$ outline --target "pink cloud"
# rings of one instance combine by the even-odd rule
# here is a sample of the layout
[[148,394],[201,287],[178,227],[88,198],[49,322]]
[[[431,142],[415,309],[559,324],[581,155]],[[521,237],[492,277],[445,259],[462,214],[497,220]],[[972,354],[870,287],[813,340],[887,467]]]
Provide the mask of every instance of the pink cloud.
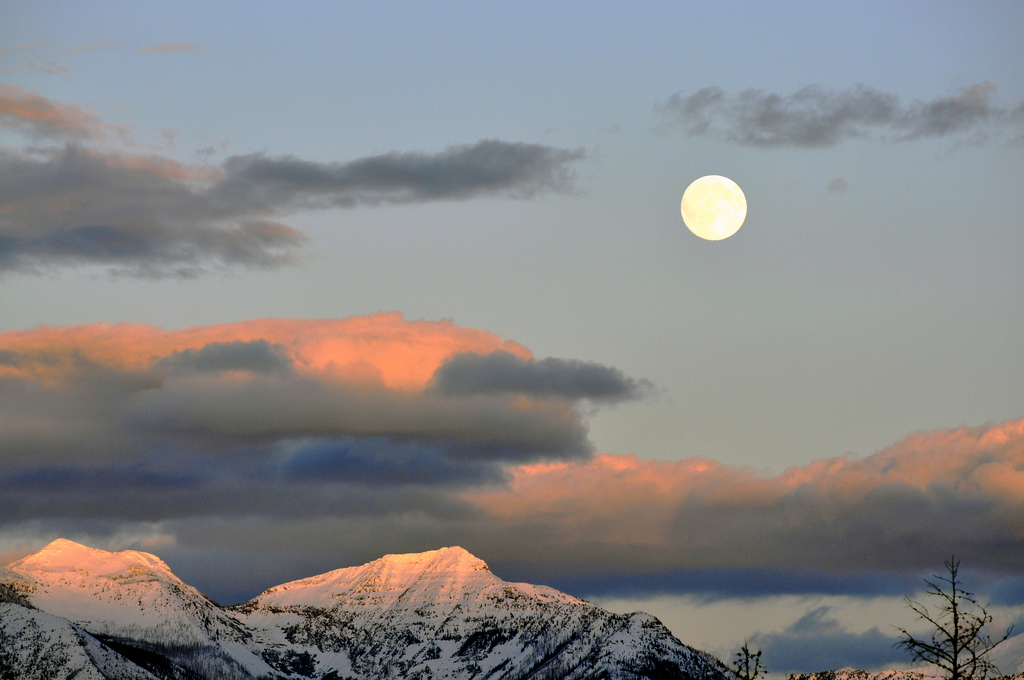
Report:
[[386,388],[413,391],[425,389],[438,366],[456,353],[471,352],[484,354],[501,349],[526,359],[532,356],[526,347],[486,331],[460,327],[449,321],[408,321],[400,313],[394,312],[338,319],[257,319],[228,324],[193,327],[169,331],[143,324],[100,324],[66,327],[40,327],[32,330],[0,332],[0,352],[5,350],[24,356],[17,366],[0,366],[0,372],[55,382],[78,370],[81,360],[120,371],[139,371],[149,369],[172,354],[217,343],[264,341],[284,347],[300,372],[346,382],[374,381]]
[[954,551],[970,556],[973,561],[1024,564],[1024,418],[998,424],[916,433],[871,456],[827,458],[789,469],[775,476],[760,476],[747,469],[696,458],[673,461],[644,460],[633,456],[599,455],[587,460],[527,465],[511,468],[509,486],[467,491],[462,496],[477,506],[483,515],[504,528],[534,527],[545,540],[570,549],[608,551],[598,559],[620,563],[624,550],[643,548],[648,567],[671,568],[788,566],[866,568],[922,566]]
[[583,417],[571,399],[534,398],[527,394],[445,395],[434,389],[433,377],[438,368],[457,355],[500,351],[526,359],[532,358],[527,348],[485,331],[460,327],[448,321],[410,321],[395,312],[322,320],[262,319],[168,331],[140,323],[46,328],[0,333],[0,461],[19,466],[68,461],[96,466],[144,459],[155,450],[172,450],[183,456],[215,455],[226,446],[238,452],[326,445],[347,438],[379,438],[419,443],[435,459],[464,456],[489,462],[491,478],[500,473],[494,461],[573,457],[590,453]]
[[100,138],[112,133],[123,132],[120,128],[105,122],[95,115],[74,106],[59,103],[44,97],[16,87],[0,85],[0,124],[13,129],[24,131],[31,135],[50,138],[87,139]]

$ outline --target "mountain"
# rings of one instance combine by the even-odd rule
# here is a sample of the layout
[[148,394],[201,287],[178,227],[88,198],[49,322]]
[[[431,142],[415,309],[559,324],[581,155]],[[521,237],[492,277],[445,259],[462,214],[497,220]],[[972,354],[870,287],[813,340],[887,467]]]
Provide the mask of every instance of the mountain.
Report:
[[457,546],[411,555],[389,555],[362,566],[345,568],[271,588],[244,604],[225,609],[178,579],[158,557],[138,551],[109,553],[59,538],[35,554],[0,569],[0,639],[26,639],[28,629],[39,643],[24,652],[0,654],[0,677],[27,677],[28,664],[43,662],[69,671],[44,677],[71,677],[71,670],[80,669],[76,678],[112,677],[196,680],[204,678],[313,678],[319,680],[410,678],[422,680],[543,680],[640,679],[681,678],[731,680],[736,678],[718,659],[680,643],[655,617],[640,613],[618,615],[547,587],[505,582],[491,573],[484,562]]
[[1024,672],[1024,634],[1018,634],[1007,639],[994,647],[989,655],[989,659],[997,666],[1001,673],[1019,675]]
[[67,620],[5,599],[5,588],[0,585],[0,678],[24,680],[52,680],[56,678],[74,678],[78,680],[103,680],[107,678],[117,678],[127,680],[157,680],[157,676],[128,660],[79,626]]
[[151,554],[136,551],[110,552],[95,549],[64,539],[57,539],[38,552],[8,565],[6,574],[0,571],[0,581],[39,610],[74,623],[103,643],[156,672],[168,665],[179,669],[173,673],[164,669],[163,674],[168,677],[188,677],[189,670],[215,671],[223,678],[247,678],[271,673],[272,669],[246,651],[245,646],[253,634],[221,607],[174,575],[163,561]]

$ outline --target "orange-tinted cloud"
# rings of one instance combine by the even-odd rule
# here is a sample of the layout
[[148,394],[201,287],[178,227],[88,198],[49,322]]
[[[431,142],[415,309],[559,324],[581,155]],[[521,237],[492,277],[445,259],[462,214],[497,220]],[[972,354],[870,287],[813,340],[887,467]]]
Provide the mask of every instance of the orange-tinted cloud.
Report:
[[599,455],[587,460],[533,464],[511,468],[509,486],[469,492],[463,496],[503,527],[543,527],[543,541],[565,545],[568,550],[592,551],[610,564],[619,560],[609,556],[638,550],[652,570],[721,567],[741,568],[864,569],[925,567],[954,552],[986,565],[1024,566],[1024,418],[995,425],[917,433],[865,459],[848,456],[819,460],[770,477],[707,460],[651,461],[629,456]]
[[99,138],[122,131],[118,127],[105,122],[95,115],[71,105],[59,103],[42,96],[11,86],[0,85],[0,125],[26,133],[33,137],[82,140]]
[[[163,461],[207,460],[210,465],[232,467],[230,474],[256,474],[249,467],[271,456],[274,475],[307,477],[313,460],[342,479],[348,473],[383,484],[399,458],[405,469],[419,465],[425,479],[441,479],[427,468],[448,468],[453,478],[498,477],[498,463],[581,456],[590,452],[583,415],[572,399],[516,391],[482,395],[444,395],[433,388],[437,371],[463,355],[486,356],[496,351],[525,360],[533,359],[527,348],[488,332],[460,327],[450,322],[411,321],[394,312],[337,320],[262,319],[170,331],[139,324],[50,327],[0,333],[0,461],[11,471],[44,470],[54,464],[112,470],[115,478],[124,465],[146,468],[157,455]],[[465,474],[451,466],[455,460],[468,461]]]
[[500,349],[522,358],[531,358],[531,353],[523,346],[486,331],[460,327],[450,322],[406,321],[400,313],[394,312],[339,319],[258,319],[220,325],[193,327],[170,331],[143,324],[101,324],[65,327],[46,327],[0,333],[0,351],[20,356],[18,363],[0,364],[0,374],[7,373],[52,382],[67,378],[82,361],[120,371],[145,371],[172,354],[217,343],[264,341],[283,347],[299,372],[342,381],[373,381],[387,388],[415,391],[426,388],[436,370],[450,357],[463,353],[487,354]]

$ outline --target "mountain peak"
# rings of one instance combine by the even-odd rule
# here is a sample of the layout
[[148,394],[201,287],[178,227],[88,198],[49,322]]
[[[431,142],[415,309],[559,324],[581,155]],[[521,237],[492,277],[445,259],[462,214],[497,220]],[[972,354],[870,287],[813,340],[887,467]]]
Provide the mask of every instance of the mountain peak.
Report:
[[131,550],[116,552],[110,552],[89,547],[64,538],[58,538],[38,551],[11,564],[9,568],[16,572],[37,571],[86,571],[99,574],[106,574],[122,571],[130,567],[141,568],[171,576],[170,568],[159,558],[149,553]]
[[474,571],[487,571],[488,567],[485,562],[461,547],[453,546],[419,553],[397,554],[389,554],[382,557],[376,562],[397,566],[421,567],[453,572]]
[[256,600],[262,604],[279,606],[302,605],[332,606],[344,603],[357,606],[388,607],[400,601],[421,603],[440,600],[451,601],[456,600],[471,592],[503,583],[490,572],[485,562],[458,546],[417,553],[390,554],[363,565],[340,569],[316,576],[280,585],[264,592]]

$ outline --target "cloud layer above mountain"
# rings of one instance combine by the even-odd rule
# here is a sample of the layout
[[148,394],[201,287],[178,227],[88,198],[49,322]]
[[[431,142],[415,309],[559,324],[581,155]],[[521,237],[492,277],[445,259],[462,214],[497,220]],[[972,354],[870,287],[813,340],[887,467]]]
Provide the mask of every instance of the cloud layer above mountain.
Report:
[[[336,320],[263,320],[171,331],[134,324],[47,328],[0,334],[0,506],[6,519],[80,515],[130,520],[179,517],[209,512],[221,514],[316,515],[345,510],[356,497],[399,487],[416,487],[409,494],[502,479],[505,464],[588,457],[591,449],[579,399],[638,397],[629,391],[641,383],[603,365],[551,359],[536,362],[525,347],[487,332],[462,328],[448,322],[407,321],[395,313]],[[466,383],[487,385],[491,374],[474,379],[474,371],[486,372],[491,356],[497,356],[506,382],[500,391],[438,389],[438,380],[452,364]],[[594,375],[620,382],[613,394]],[[558,391],[545,389],[548,374],[557,376]],[[284,501],[290,494],[304,497],[299,507]],[[52,504],[52,493],[62,493],[61,506]]]
[[485,331],[458,327],[449,322],[409,321],[393,313],[337,320],[266,319],[172,331],[136,324],[49,327],[0,333],[0,539],[25,545],[57,535],[123,537],[137,534],[181,555],[260,553],[265,568],[300,558],[309,570],[334,568],[392,553],[462,544],[506,577],[552,583],[577,592],[896,592],[954,552],[973,567],[1004,575],[1024,569],[1024,420],[915,434],[871,456],[826,458],[769,476],[694,456],[668,462],[592,452],[585,419],[600,404],[644,397],[654,386],[609,366],[572,359],[535,359],[527,348]]
[[641,564],[649,574],[720,569],[803,574],[913,573],[935,567],[951,554],[964,555],[972,566],[1004,573],[1019,572],[1024,566],[1020,529],[1024,516],[1024,425],[1024,419],[993,425],[915,434],[865,459],[848,456],[824,459],[770,476],[700,458],[657,462],[628,456],[600,455],[586,461],[545,463],[515,467],[507,487],[476,493],[472,497],[501,527],[533,527],[545,545],[529,558],[540,560],[544,550],[561,544],[581,562],[591,562],[629,581],[632,565]]

